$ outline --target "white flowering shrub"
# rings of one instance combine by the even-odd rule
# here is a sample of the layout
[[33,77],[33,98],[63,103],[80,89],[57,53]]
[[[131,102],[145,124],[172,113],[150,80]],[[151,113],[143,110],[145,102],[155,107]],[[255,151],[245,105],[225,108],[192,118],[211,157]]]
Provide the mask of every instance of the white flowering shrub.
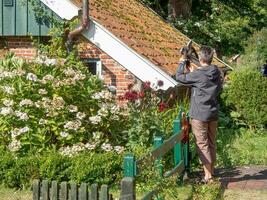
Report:
[[70,156],[86,149],[93,150],[97,148],[107,151],[115,150],[120,153],[123,148],[119,146],[118,136],[123,122],[120,108],[116,105],[113,96],[109,91],[105,89],[100,80],[96,77],[91,75],[87,69],[81,62],[75,62],[71,57],[66,59],[46,59],[42,60],[38,59],[30,63],[16,58],[9,54],[4,60],[0,61],[0,141],[2,145],[8,146],[11,151],[21,151],[25,152],[32,148],[38,148],[40,151],[53,146],[60,150],[63,154]]

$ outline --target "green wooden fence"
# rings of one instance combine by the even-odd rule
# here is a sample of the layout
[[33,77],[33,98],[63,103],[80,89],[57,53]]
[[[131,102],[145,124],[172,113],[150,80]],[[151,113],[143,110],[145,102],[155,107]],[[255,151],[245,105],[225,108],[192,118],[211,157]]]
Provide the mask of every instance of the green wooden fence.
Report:
[[48,182],[50,181],[44,180],[40,182],[39,180],[35,180],[33,184],[33,200],[112,200],[113,198],[111,194],[109,194],[109,189],[107,185],[102,185],[99,191],[99,188],[97,184],[92,184],[91,186],[85,183],[83,183],[80,185],[73,183],[68,184],[67,182],[61,182],[60,184],[56,181]]
[[[167,178],[175,174],[182,176],[185,172],[189,170],[189,162],[192,156],[189,147],[189,119],[181,109],[178,117],[174,120],[173,125],[173,135],[168,139],[164,141],[162,137],[154,137],[154,150],[149,153],[138,160],[135,160],[134,154],[129,154],[124,157],[124,177],[121,183],[121,200],[135,200],[137,195],[135,189],[136,185],[135,182],[136,176],[142,173],[142,166],[151,164],[155,165],[158,170],[159,174],[162,178]],[[173,157],[174,163],[174,167],[172,170],[164,172],[163,166],[160,161],[166,153],[167,153],[171,150],[175,151],[174,152]],[[150,191],[141,198],[143,200],[148,200],[153,198],[157,196],[158,191],[156,187]]]

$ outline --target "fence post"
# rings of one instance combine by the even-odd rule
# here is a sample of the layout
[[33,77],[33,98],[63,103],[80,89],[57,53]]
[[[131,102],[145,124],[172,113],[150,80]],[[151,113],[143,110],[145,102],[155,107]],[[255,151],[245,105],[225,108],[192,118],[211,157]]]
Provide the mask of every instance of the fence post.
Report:
[[[174,147],[174,162],[175,166],[178,165],[182,158],[181,146],[181,142],[178,142]],[[174,120],[173,125],[173,134],[181,134],[181,120],[180,116]]]
[[[158,168],[159,174],[162,178],[163,176],[163,166],[161,162],[161,157],[158,157],[155,163],[156,164],[156,168]],[[155,149],[161,146],[163,142],[163,138],[158,136],[157,135],[154,139],[154,147]]]
[[127,154],[124,158],[124,177],[135,177],[136,175],[136,166],[135,159],[133,154]]
[[81,200],[87,200],[88,198],[88,187],[86,183],[82,183],[80,187],[79,195],[80,199]]
[[39,180],[34,180],[33,185],[33,200],[39,200],[40,196],[40,184]]
[[124,177],[121,182],[121,193],[120,200],[135,200],[136,198],[135,183],[136,169],[136,165],[135,158],[133,154],[127,154],[124,158]]
[[51,200],[58,200],[58,185],[57,181],[52,181],[51,188]]
[[135,178],[133,177],[124,177],[121,182],[121,191],[120,200],[136,200],[135,182]]
[[42,183],[41,190],[42,192],[41,197],[42,195],[42,200],[49,200],[49,184],[47,180],[43,180]]

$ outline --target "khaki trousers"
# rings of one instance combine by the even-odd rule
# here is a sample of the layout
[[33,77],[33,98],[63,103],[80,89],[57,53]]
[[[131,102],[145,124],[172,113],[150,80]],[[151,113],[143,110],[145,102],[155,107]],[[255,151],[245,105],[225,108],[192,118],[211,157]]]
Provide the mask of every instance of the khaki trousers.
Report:
[[193,119],[191,121],[192,126],[192,130],[196,140],[197,150],[200,159],[203,165],[214,163],[216,160],[216,137],[218,121],[213,121],[205,122]]

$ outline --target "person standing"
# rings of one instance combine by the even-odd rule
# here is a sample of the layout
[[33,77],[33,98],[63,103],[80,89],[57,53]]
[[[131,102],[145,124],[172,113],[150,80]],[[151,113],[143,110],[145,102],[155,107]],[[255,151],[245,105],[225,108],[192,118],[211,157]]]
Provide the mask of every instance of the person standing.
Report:
[[191,90],[190,109],[189,113],[191,120],[192,130],[196,140],[197,150],[200,159],[203,165],[205,175],[203,179],[205,183],[211,181],[214,174],[214,167],[216,159],[216,136],[218,120],[218,114],[219,104],[218,99],[220,91],[222,87],[222,83],[221,74],[217,66],[211,64],[212,62],[214,52],[212,48],[207,46],[201,46],[199,54],[199,59],[200,65],[194,71],[186,72],[185,74],[185,68],[189,60],[186,52],[183,53],[178,68],[176,75],[176,80],[180,83],[187,86],[191,86]]

